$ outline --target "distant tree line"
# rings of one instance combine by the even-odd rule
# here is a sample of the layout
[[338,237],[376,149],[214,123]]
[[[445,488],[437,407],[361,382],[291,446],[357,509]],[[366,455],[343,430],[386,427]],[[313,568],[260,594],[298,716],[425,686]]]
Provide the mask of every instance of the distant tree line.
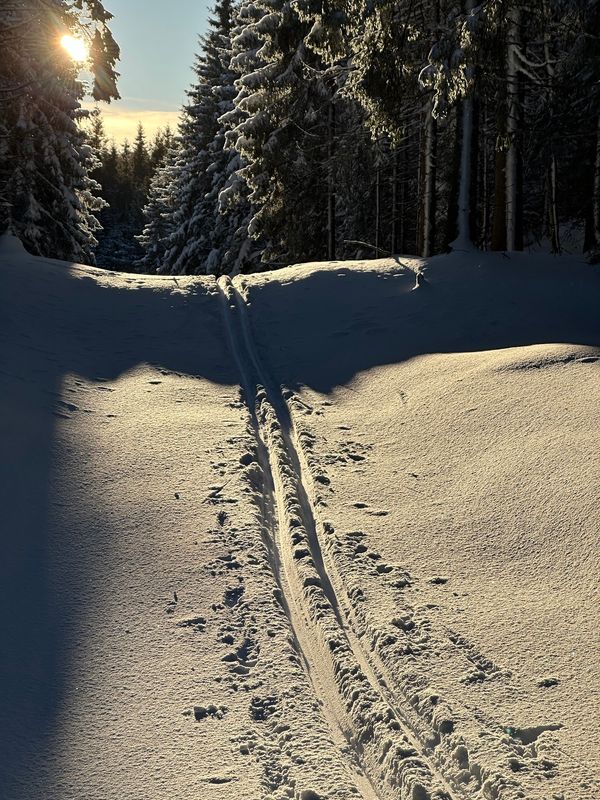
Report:
[[144,227],[143,209],[146,204],[151,180],[157,169],[162,166],[174,144],[174,138],[169,125],[157,132],[152,140],[148,141],[142,123],[138,124],[137,133],[132,144],[127,139],[119,145],[107,139],[101,114],[93,113],[88,130],[88,141],[97,156],[99,163],[90,175],[101,187],[101,197],[106,203],[97,216],[101,227],[96,234],[98,242],[95,253],[98,266],[125,271],[132,271],[144,252],[136,238]]

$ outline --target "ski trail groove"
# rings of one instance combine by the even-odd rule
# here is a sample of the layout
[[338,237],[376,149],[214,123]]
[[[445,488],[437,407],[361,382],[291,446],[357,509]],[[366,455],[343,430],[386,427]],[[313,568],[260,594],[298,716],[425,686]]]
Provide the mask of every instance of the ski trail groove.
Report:
[[260,420],[257,411],[262,389],[249,367],[250,362],[244,355],[240,330],[236,331],[235,305],[229,280],[221,279],[218,284],[225,326],[230,349],[238,368],[256,442],[258,459],[264,478],[264,493],[261,501],[262,531],[263,542],[269,556],[273,573],[280,595],[280,600],[290,625],[294,648],[297,653],[331,733],[332,739],[348,769],[360,797],[364,800],[384,800],[384,796],[379,794],[365,773],[359,753],[353,750],[351,738],[351,724],[343,710],[340,702],[332,704],[327,693],[327,687],[322,685],[323,679],[316,666],[318,657],[312,651],[306,640],[304,628],[305,624],[293,599],[291,605],[289,593],[285,585],[285,571],[277,544],[279,521],[281,506],[277,501],[277,494],[269,451],[263,439]]
[[256,353],[247,317],[245,300],[227,276],[218,280],[225,325],[231,350],[239,370],[257,441],[260,461],[265,474],[265,494],[273,495],[263,505],[268,550],[299,653],[336,743],[342,752],[351,751],[351,761],[360,768],[353,774],[363,798],[371,800],[452,800],[465,794],[457,787],[450,787],[407,722],[385,680],[381,678],[348,621],[351,617],[339,601],[321,549],[313,507],[303,477],[303,462],[292,437],[293,428],[289,410],[280,391],[274,389],[264,372]]

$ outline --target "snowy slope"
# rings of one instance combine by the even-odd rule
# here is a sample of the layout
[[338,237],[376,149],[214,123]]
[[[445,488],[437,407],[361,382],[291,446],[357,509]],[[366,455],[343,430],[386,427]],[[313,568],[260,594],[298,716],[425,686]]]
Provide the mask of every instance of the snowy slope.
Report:
[[371,262],[306,265],[231,281],[134,277],[29,257],[7,237],[0,241],[0,361],[2,530],[3,534],[0,731],[0,797],[10,800],[92,798],[294,798],[298,800],[470,798],[595,798],[599,796],[598,676],[598,479],[600,475],[600,275],[578,261],[462,255],[433,259],[417,280],[422,263]]

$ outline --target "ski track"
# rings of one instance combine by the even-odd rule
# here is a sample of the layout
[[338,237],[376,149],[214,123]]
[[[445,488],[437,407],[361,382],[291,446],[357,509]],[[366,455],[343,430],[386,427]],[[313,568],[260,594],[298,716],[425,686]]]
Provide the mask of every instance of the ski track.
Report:
[[413,581],[408,573],[386,576],[375,563],[378,585],[383,582],[404,611],[387,626],[371,621],[361,586],[366,576],[353,570],[329,536],[322,547],[318,530],[333,534],[330,524],[320,521],[317,510],[329,481],[311,451],[314,436],[292,416],[291,405],[306,406],[292,393],[275,386],[265,371],[256,350],[243,291],[227,276],[218,281],[227,338],[239,371],[263,473],[264,495],[261,502],[262,534],[294,640],[294,646],[349,775],[363,800],[517,800],[528,796],[528,790],[556,776],[556,742],[535,742],[538,734],[561,726],[542,725],[530,742],[503,728],[497,721],[453,703],[453,708],[429,685],[429,676],[407,668],[402,661],[403,646],[395,646],[398,634],[434,656],[442,641],[449,642],[460,657],[502,679],[505,673],[452,632],[435,630],[401,599],[402,588]]
[[290,413],[281,392],[274,389],[257,356],[247,317],[245,300],[229,278],[223,277],[218,282],[229,343],[239,370],[258,445],[260,463],[265,475],[265,498],[263,508],[265,542],[299,654],[341,755],[346,758],[357,788],[364,800],[428,800],[435,798],[450,800],[467,797],[462,786],[451,785],[437,767],[431,751],[408,723],[407,716],[382,675],[382,669],[364,649],[351,624],[352,614],[340,600],[343,590],[326,561],[319,540],[315,513],[304,478],[307,466],[300,446],[296,445]]

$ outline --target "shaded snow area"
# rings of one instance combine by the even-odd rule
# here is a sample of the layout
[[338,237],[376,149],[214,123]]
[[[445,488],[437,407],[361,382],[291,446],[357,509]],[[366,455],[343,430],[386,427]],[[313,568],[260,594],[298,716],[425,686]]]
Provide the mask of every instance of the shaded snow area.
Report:
[[0,697],[0,799],[5,800],[177,800],[252,798],[311,800],[596,800],[600,795],[598,555],[600,456],[600,273],[576,260],[460,254],[432,259],[308,265],[237,279],[138,277],[29,257],[12,238],[0,241],[1,572]]

